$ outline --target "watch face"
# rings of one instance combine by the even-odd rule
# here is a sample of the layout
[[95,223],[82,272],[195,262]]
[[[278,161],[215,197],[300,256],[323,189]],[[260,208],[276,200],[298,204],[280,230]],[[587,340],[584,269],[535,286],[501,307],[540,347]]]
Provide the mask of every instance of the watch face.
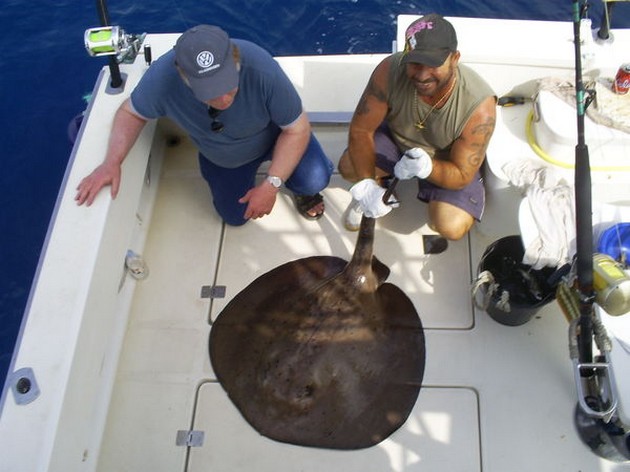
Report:
[[276,176],[267,176],[266,180],[270,183],[275,187],[278,188],[280,188],[282,184],[282,179]]

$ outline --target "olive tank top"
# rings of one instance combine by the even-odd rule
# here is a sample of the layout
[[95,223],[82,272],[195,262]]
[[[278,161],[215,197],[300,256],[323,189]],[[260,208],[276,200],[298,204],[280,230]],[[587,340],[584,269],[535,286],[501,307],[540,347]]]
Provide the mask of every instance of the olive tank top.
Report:
[[[453,143],[460,135],[466,123],[477,106],[489,96],[496,96],[490,86],[475,72],[467,66],[459,64],[456,71],[457,81],[453,92],[442,107],[431,110],[431,106],[416,98],[412,82],[407,78],[405,65],[401,63],[403,52],[394,53],[390,68],[388,95],[389,110],[386,119],[393,138],[399,148],[403,151],[413,147],[421,147],[434,157],[437,150],[447,152]],[[423,129],[419,129],[414,125],[426,118]]]

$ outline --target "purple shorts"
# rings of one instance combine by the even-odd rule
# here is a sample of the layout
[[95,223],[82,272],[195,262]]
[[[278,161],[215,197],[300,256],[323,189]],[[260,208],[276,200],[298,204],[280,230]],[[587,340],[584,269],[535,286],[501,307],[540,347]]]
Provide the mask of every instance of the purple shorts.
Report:
[[[451,190],[442,188],[424,179],[418,179],[418,185],[419,189],[417,197],[424,202],[439,201],[451,204],[465,211],[474,217],[477,221],[481,220],[485,205],[485,192],[481,173],[477,172],[472,182],[462,190]],[[401,152],[393,140],[386,124],[382,124],[376,131],[374,136],[376,156],[376,166],[389,174],[393,175],[395,165],[401,157]]]

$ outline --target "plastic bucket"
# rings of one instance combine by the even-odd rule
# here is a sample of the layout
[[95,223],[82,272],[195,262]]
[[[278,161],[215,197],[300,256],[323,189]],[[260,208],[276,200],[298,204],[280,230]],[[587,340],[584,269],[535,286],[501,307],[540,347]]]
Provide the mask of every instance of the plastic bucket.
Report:
[[[545,305],[555,298],[556,287],[550,281],[552,275],[556,272],[555,268],[546,268],[535,270],[528,265],[523,263],[524,249],[520,235],[514,235],[501,238],[487,247],[479,263],[477,272],[478,278],[473,290],[473,299],[478,307],[484,310],[497,322],[505,325],[514,326],[525,324]],[[479,304],[479,291],[483,292],[483,302]]]

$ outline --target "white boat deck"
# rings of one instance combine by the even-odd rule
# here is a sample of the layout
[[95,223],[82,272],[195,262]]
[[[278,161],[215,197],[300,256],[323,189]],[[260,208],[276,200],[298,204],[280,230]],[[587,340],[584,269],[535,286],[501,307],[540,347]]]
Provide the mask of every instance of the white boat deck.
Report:
[[[540,472],[630,472],[630,465],[601,459],[579,440],[573,421],[577,398],[567,339],[568,323],[555,302],[545,306],[528,324],[515,327],[502,326],[472,305],[471,288],[483,250],[500,237],[520,233],[518,213],[522,195],[499,178],[487,178],[488,200],[483,220],[463,240],[451,243],[443,254],[425,254],[421,238],[427,231],[426,207],[415,198],[415,182],[402,182],[398,188],[402,206],[377,221],[374,254],[392,270],[389,279],[411,298],[425,328],[427,358],[423,386],[413,412],[402,428],[380,444],[360,451],[336,451],[281,444],[261,436],[243,420],[217,381],[209,362],[208,341],[212,323],[229,300],[262,274],[290,260],[319,255],[351,256],[357,235],[342,228],[341,215],[349,201],[348,184],[336,173],[324,194],[327,213],[318,221],[307,221],[298,215],[289,194],[282,193],[271,215],[237,228],[225,226],[213,210],[207,185],[198,172],[196,151],[186,138],[172,139],[179,132],[166,122],[147,126],[126,160],[121,191],[115,201],[104,191],[90,208],[76,206],[74,199],[76,184],[103,159],[114,111],[147,67],[141,59],[122,69],[129,75],[124,95],[106,95],[107,71],[101,76],[56,208],[56,212],[12,366],[14,375],[0,405],[0,472],[53,471],[247,472],[251,471]],[[571,25],[567,23],[453,18],[461,42],[462,59],[489,79],[499,96],[514,91],[531,96],[536,78],[572,72]],[[279,58],[314,118],[333,117],[341,123],[314,124],[314,130],[330,158],[337,161],[347,141],[346,118],[353,110],[373,68],[384,55]],[[489,152],[509,157],[514,152],[534,155],[523,136],[524,109],[501,109],[497,137]],[[134,280],[123,268],[128,249],[141,255],[149,270],[145,280]],[[14,390],[23,369],[32,369],[33,395],[27,400]],[[148,35],[155,57],[172,47],[177,35]],[[225,288],[225,297],[208,298],[212,288]],[[627,399],[629,375],[624,375],[623,391]],[[399,17],[399,30],[413,19]],[[187,436],[195,445],[179,445]],[[530,48],[521,48],[526,37]]]
[[[472,307],[470,287],[482,252],[494,239],[518,232],[516,213],[505,213],[499,202],[489,202],[485,220],[501,222],[499,231],[482,222],[462,241],[451,243],[445,253],[424,255],[421,236],[426,230],[426,207],[414,198],[415,182],[405,182],[399,186],[402,207],[377,222],[375,254],[393,270],[389,280],[403,289],[413,301],[424,324],[427,346],[427,361],[423,387],[413,413],[403,428],[381,444],[362,451],[331,451],[281,444],[262,437],[245,422],[217,382],[209,362],[208,339],[212,321],[232,297],[260,275],[289,260],[316,255],[351,256],[356,236],[341,227],[341,214],[349,201],[348,186],[337,174],[325,192],[326,216],[315,223],[299,217],[289,196],[283,193],[271,215],[237,228],[224,226],[211,208],[207,186],[197,171],[196,152],[186,140],[179,145],[167,149],[143,257],[149,268],[149,277],[137,283],[97,470],[282,471],[360,470],[371,471],[556,471],[561,470],[616,471],[622,469],[598,458],[579,441],[572,422],[576,402],[572,372],[566,348],[567,323],[555,304],[548,305],[528,324],[518,327],[504,327]],[[203,446],[188,448],[175,445],[178,430],[204,431]],[[202,299],[202,286],[226,286],[226,298]]]

